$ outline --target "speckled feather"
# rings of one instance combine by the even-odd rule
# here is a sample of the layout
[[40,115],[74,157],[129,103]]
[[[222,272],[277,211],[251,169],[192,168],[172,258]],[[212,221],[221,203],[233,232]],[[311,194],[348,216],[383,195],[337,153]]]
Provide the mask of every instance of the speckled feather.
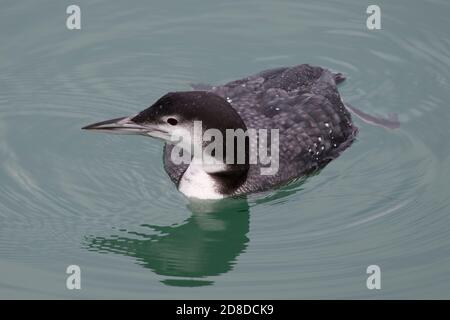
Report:
[[[226,99],[238,113],[248,128],[259,129],[279,129],[280,142],[279,159],[279,169],[277,174],[265,176],[260,174],[260,165],[251,165],[246,180],[234,193],[239,194],[266,190],[324,167],[329,162],[339,156],[342,151],[351,145],[357,133],[357,129],[352,122],[351,116],[346,109],[336,88],[336,84],[344,80],[341,74],[337,74],[322,68],[304,64],[296,66],[267,70],[254,75],[219,86],[194,86],[194,89],[212,92]],[[172,180],[177,186],[188,165],[176,165],[171,162],[170,155],[173,146],[166,145],[164,151],[164,168]]]

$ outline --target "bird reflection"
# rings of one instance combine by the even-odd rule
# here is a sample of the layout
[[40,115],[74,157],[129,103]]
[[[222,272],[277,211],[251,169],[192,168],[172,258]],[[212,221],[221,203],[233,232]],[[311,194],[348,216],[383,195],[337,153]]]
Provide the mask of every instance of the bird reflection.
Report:
[[140,265],[168,278],[162,281],[165,285],[184,286],[200,286],[214,283],[205,278],[225,273],[231,270],[238,256],[246,249],[248,241],[247,234],[249,230],[249,206],[246,198],[228,199],[218,201],[189,202],[188,208],[193,214],[181,224],[167,226],[143,225],[139,226],[149,231],[138,233],[127,231],[123,234],[107,237],[87,237],[87,249],[92,251],[117,253],[135,258]]

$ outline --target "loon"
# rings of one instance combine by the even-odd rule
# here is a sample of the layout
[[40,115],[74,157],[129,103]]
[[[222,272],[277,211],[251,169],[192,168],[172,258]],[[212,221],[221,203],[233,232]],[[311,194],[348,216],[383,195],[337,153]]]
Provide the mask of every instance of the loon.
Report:
[[[324,167],[353,143],[359,129],[354,125],[349,110],[344,104],[337,89],[337,84],[345,80],[344,76],[321,67],[303,64],[295,66],[271,69],[219,86],[213,86],[200,84],[192,85],[193,91],[171,92],[163,96],[151,106],[137,114],[96,123],[83,127],[83,129],[123,134],[134,134],[154,137],[165,141],[163,161],[165,170],[172,181],[183,194],[189,198],[208,199],[217,199],[268,190],[312,173]],[[229,163],[222,162],[212,168],[204,166],[192,154],[190,163],[176,163],[171,156],[175,145],[171,134],[178,130],[184,135],[192,135],[195,120],[202,122],[202,133],[209,129],[217,129],[225,136],[227,129],[279,129],[279,167],[275,174],[263,176],[260,171],[262,164],[249,162],[249,144],[247,139],[245,145],[245,161]],[[191,136],[189,145],[182,146],[182,150],[192,153],[192,147],[205,148],[205,142]]]

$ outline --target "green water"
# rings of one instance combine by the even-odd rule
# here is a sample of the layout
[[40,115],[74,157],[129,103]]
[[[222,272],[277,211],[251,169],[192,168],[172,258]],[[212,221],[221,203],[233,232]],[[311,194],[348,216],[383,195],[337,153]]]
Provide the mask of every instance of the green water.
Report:
[[[450,146],[448,142],[450,115],[450,36],[448,32],[450,5],[447,1],[290,1],[284,0],[194,1],[4,1],[0,2],[0,298],[450,298]],[[398,113],[402,126],[397,130],[386,130],[355,120],[361,131],[355,144],[317,175],[302,183],[242,199],[191,203],[176,190],[162,169],[162,143],[148,138],[91,134],[79,129],[89,123],[139,112],[169,90],[188,90],[189,82],[222,83],[273,67],[304,63],[320,65],[345,73],[347,81],[339,88],[344,100],[370,114]],[[72,3],[81,6],[81,30],[66,29],[66,7]],[[81,267],[81,290],[66,289],[66,267],[73,264]],[[381,290],[366,289],[366,267],[375,264],[381,267]],[[382,30],[366,29],[367,5],[380,5]]]

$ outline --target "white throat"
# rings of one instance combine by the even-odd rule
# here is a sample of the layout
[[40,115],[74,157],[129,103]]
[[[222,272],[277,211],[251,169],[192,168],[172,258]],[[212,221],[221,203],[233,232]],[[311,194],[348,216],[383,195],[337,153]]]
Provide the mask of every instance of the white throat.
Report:
[[183,175],[181,179],[178,187],[179,191],[189,198],[208,199],[221,199],[225,197],[224,195],[218,192],[218,185],[216,181],[207,173],[201,163],[194,162],[193,160]]

